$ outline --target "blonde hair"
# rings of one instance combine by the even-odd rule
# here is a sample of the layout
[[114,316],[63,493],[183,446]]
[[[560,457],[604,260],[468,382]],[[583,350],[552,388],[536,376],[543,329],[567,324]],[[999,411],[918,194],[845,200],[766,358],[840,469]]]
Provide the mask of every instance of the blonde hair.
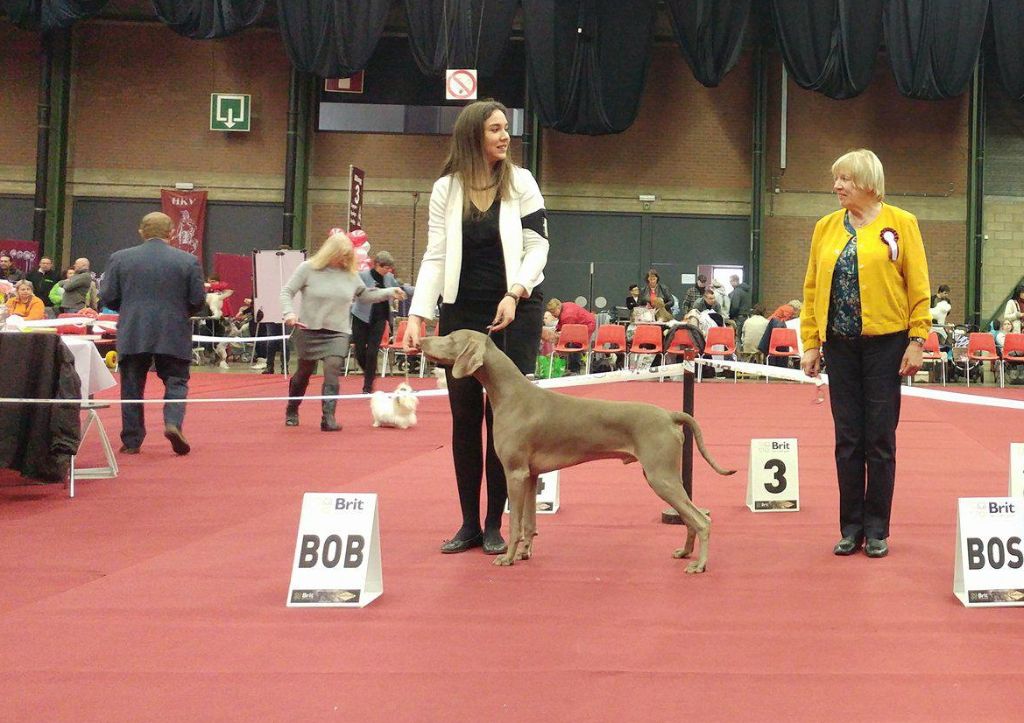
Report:
[[[485,123],[495,111],[501,111],[508,120],[509,110],[501,103],[492,99],[473,102],[464,107],[457,117],[452,134],[449,153],[442,170],[442,176],[453,175],[459,180],[464,190],[463,215],[468,217],[470,210],[469,190],[497,189],[497,195],[500,200],[508,200],[511,195],[513,170],[514,166],[508,156],[490,167],[485,156],[483,141],[485,132]],[[490,179],[485,186],[475,186],[483,179]]]
[[851,151],[839,157],[832,165],[831,170],[833,179],[837,178],[842,173],[849,175],[855,187],[870,193],[880,202],[884,200],[885,190],[884,171],[880,160],[871,150],[861,148]]
[[556,311],[560,312],[562,306],[562,302],[556,298],[551,298],[547,303],[545,308],[547,312],[557,317]]
[[344,269],[354,273],[357,269],[357,263],[352,243],[346,233],[338,232],[328,237],[313,256],[309,260],[309,264],[313,269],[322,270],[336,260],[344,260]]

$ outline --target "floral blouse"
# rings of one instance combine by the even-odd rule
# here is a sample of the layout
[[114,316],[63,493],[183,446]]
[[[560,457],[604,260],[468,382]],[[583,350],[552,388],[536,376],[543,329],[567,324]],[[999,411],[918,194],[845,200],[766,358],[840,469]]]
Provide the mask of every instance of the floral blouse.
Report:
[[857,233],[850,222],[848,211],[844,216],[844,227],[850,235],[850,239],[837,260],[833,275],[829,308],[828,334],[846,337],[859,337],[862,332],[862,316],[859,283],[857,247]]

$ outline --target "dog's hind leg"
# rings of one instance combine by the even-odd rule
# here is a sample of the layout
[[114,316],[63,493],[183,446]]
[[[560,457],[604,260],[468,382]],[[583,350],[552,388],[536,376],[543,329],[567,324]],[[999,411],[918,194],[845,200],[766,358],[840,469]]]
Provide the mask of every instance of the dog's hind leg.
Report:
[[525,560],[531,559],[533,539],[537,535],[536,528],[537,492],[538,480],[537,476],[531,474],[528,478],[522,504],[521,524],[522,532],[521,547],[518,551],[516,559]]
[[510,524],[509,536],[506,553],[495,558],[494,564],[500,566],[512,566],[517,558],[517,550],[523,537],[523,511],[524,499],[527,495],[529,475],[528,469],[517,468],[512,470],[505,466],[508,495]]
[[677,559],[687,557],[693,552],[695,539],[699,537],[700,545],[698,559],[687,566],[686,573],[699,573],[705,571],[708,558],[708,546],[711,523],[710,519],[694,505],[687,495],[677,471],[665,471],[655,475],[645,470],[650,486],[662,499],[678,512],[687,529],[687,537],[684,546],[675,550],[672,555]]

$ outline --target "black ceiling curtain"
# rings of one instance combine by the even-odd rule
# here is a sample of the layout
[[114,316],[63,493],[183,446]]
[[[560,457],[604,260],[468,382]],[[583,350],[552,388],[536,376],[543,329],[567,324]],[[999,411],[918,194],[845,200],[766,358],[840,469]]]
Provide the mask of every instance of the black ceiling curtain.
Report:
[[238,32],[259,20],[265,8],[265,0],[152,0],[157,17],[179,34],[192,39],[210,39],[224,37]]
[[409,40],[414,58],[421,71],[428,76],[443,75],[447,68],[476,68],[481,76],[491,76],[496,71],[512,31],[514,16],[520,0],[404,0],[409,26]]
[[771,0],[771,13],[783,58],[788,72],[800,87],[820,92],[833,99],[852,98],[864,91],[872,77],[874,64],[882,39],[882,0]]
[[742,50],[743,37],[750,13],[751,0],[666,0],[675,34],[683,54],[698,81],[706,87],[717,87],[723,78],[735,65]]
[[292,63],[298,70],[315,74],[321,77],[346,77],[364,69],[375,48],[384,29],[391,0],[278,0],[278,18],[283,41]]
[[621,132],[631,125],[637,114],[650,57],[656,11],[656,0],[637,0],[627,3],[620,0],[523,0],[524,31],[531,94],[543,125],[568,133],[595,135]]
[[989,4],[988,0],[888,0],[884,10],[884,32],[891,65],[900,94],[917,99],[938,99],[952,97],[963,93],[970,81],[980,50]]
[[108,0],[0,0],[0,5],[9,19],[18,26],[27,29],[49,31],[69,27],[77,21],[88,18],[98,13],[107,4]]
[[992,32],[991,37],[993,42],[1002,84],[1007,93],[1019,101],[1024,101],[1024,3],[998,1],[990,4]]

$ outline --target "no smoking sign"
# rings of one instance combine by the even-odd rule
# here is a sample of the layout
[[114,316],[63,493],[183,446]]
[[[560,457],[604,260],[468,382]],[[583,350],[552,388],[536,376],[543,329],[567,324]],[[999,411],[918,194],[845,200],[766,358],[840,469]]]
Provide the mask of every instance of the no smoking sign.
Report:
[[477,73],[476,69],[448,69],[446,72],[446,100],[475,100],[477,97]]

